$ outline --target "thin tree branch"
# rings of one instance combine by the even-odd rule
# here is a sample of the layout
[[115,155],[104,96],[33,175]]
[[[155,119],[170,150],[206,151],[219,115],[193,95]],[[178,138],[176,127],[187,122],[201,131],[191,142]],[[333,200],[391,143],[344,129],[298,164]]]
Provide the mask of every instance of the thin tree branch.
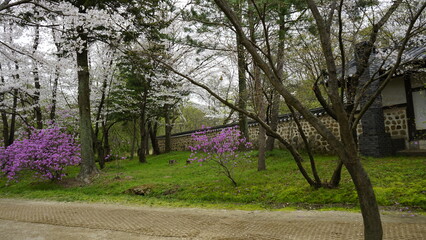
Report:
[[303,159],[302,157],[295,148],[280,135],[276,132],[272,130],[268,124],[261,119],[259,117],[257,114],[249,112],[238,107],[227,101],[221,97],[208,87],[196,81],[189,76],[178,71],[168,64],[154,56],[150,56],[174,73],[186,79],[193,84],[203,89],[218,100],[223,104],[236,111],[240,112],[256,121],[261,127],[265,128],[269,135],[276,138],[290,151],[293,156],[300,171],[307,181],[311,186],[315,186],[315,183],[308,174],[304,168],[302,164]]
[[215,0],[216,3],[228,18],[235,28],[237,32],[241,38],[243,44],[265,74],[271,83],[289,104],[295,108],[319,133],[322,136],[329,141],[329,143],[333,148],[337,149],[341,149],[343,148],[342,144],[336,136],[318,119],[296,98],[285,88],[281,82],[281,78],[278,74],[277,69],[273,66],[269,66],[262,58],[257,52],[256,49],[245,35],[240,23],[234,12],[230,8],[227,2],[223,0]]
[[398,53],[397,59],[396,62],[388,74],[386,78],[380,85],[377,91],[369,98],[367,102],[361,109],[358,115],[354,120],[354,122],[352,126],[352,129],[356,129],[357,125],[362,117],[368,109],[373,103],[374,101],[390,81],[397,68],[398,68],[401,62],[402,56],[408,42],[412,35],[411,34],[412,28],[413,30],[414,25],[425,9],[426,7],[426,2],[424,2],[422,6],[419,9],[416,14],[410,22],[410,24],[407,30],[401,47]]

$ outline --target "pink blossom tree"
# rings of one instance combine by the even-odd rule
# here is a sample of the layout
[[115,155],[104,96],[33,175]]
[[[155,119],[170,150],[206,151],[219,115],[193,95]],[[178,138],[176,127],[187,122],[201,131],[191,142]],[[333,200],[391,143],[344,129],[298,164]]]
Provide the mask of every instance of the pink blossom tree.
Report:
[[236,127],[230,127],[222,129],[219,133],[214,134],[214,130],[203,126],[203,130],[195,132],[192,137],[195,143],[193,146],[189,146],[191,153],[190,157],[188,160],[192,162],[207,163],[211,163],[211,166],[215,168],[220,173],[225,175],[231,181],[234,186],[238,185],[235,179],[235,169],[242,166],[245,163],[249,162],[247,152],[246,150],[251,149],[252,143],[248,142],[246,139]]

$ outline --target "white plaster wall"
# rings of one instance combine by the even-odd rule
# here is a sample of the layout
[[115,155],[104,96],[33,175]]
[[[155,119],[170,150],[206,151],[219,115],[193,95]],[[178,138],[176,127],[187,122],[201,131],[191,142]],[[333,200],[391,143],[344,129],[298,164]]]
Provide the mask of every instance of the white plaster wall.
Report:
[[404,79],[403,77],[399,77],[392,79],[384,89],[383,88],[382,95],[382,102],[383,106],[390,106],[407,103],[405,90]]

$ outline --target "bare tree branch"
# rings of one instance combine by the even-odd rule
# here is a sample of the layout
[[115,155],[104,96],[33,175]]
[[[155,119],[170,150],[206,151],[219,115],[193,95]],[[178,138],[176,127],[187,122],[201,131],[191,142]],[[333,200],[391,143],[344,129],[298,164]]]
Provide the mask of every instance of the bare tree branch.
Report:
[[257,114],[249,112],[240,108],[229,102],[221,97],[208,87],[205,85],[200,83],[189,76],[180,72],[176,70],[170,65],[159,59],[154,56],[151,56],[158,62],[169,69],[169,70],[182,77],[186,79],[193,84],[205,90],[211,95],[217,99],[223,104],[236,111],[240,112],[256,121],[259,125],[266,129],[266,130],[270,136],[274,137],[280,141],[292,154],[301,173],[305,178],[309,185],[318,187],[309,175],[304,168],[302,164],[303,158],[293,146],[288,142],[279,134],[271,129],[271,128],[266,122],[259,118]]
[[284,98],[288,104],[292,106],[318,131],[320,135],[329,140],[329,144],[336,148],[336,149],[343,148],[343,146],[337,137],[318,119],[297,99],[287,90],[281,82],[281,76],[279,76],[276,67],[268,65],[257,52],[251,41],[246,37],[244,32],[238,19],[235,14],[231,9],[226,1],[222,0],[215,0],[216,3],[228,18],[235,28],[240,37],[241,37],[242,43],[265,74],[271,83]]
[[[426,2],[424,2],[410,22],[410,24],[407,30],[400,49],[399,49],[397,58],[396,62],[389,72],[388,71],[387,76],[385,80],[383,80],[378,89],[372,96],[370,96],[367,102],[361,109],[357,117],[354,118],[354,123],[353,121],[352,129],[356,129],[357,125],[362,117],[378,96],[390,81],[394,74],[396,70],[400,65],[403,53],[405,50],[406,46],[408,42],[412,36],[411,32],[414,26],[414,25],[425,9],[426,7]],[[355,106],[357,106],[360,104],[359,101],[358,102]]]

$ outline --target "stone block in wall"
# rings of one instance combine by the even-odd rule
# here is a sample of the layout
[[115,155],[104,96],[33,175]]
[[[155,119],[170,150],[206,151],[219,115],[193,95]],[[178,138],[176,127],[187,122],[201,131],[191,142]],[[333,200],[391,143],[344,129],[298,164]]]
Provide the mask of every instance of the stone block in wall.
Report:
[[406,107],[393,107],[395,108],[390,108],[383,110],[384,114],[385,131],[391,134],[391,137],[394,139],[404,138],[404,139],[408,140],[408,128],[406,114]]

